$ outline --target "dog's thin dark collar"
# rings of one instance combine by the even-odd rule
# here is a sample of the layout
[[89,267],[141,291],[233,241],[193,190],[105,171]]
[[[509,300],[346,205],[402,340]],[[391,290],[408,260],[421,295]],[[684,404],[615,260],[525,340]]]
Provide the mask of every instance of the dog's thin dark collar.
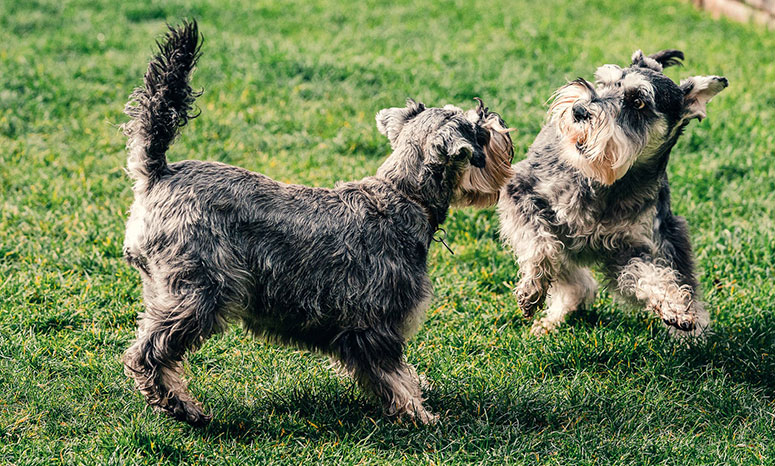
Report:
[[[404,193],[405,196],[419,205],[424,211],[433,232],[432,237],[433,241],[438,242],[442,242],[449,250],[449,246],[444,242],[444,238],[446,238],[446,231],[441,227],[436,215],[435,215],[433,211],[416,197],[410,194]],[[444,233],[441,239],[436,239],[436,233],[440,231]]]
[[[439,243],[443,244],[448,251],[453,255],[455,255],[454,251],[450,247],[445,240],[447,235],[447,233],[445,229],[441,227],[437,227],[432,238],[433,241]],[[436,236],[436,233],[438,233],[441,232],[441,236],[439,237]]]
[[[430,208],[417,197],[398,188],[391,180],[387,180],[394,191],[419,205],[423,210],[433,231],[431,238],[434,242],[442,243],[449,252],[454,255],[455,254],[446,241],[447,231],[440,226],[437,218]],[[442,236],[438,237],[435,234],[441,232]]]

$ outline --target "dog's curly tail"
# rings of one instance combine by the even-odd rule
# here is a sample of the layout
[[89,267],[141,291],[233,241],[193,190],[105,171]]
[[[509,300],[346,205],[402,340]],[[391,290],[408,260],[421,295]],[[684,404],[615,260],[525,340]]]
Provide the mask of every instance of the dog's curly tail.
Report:
[[159,50],[150,62],[144,78],[144,85],[134,90],[125,108],[125,113],[132,119],[123,126],[124,134],[128,137],[127,148],[129,152],[127,170],[131,178],[136,181],[135,190],[145,190],[167,171],[166,152],[176,137],[180,128],[197,115],[191,113],[195,99],[202,93],[193,91],[189,82],[192,71],[200,55],[201,40],[196,21],[184,21],[182,25],[176,28],[171,26],[162,42],[156,42]]

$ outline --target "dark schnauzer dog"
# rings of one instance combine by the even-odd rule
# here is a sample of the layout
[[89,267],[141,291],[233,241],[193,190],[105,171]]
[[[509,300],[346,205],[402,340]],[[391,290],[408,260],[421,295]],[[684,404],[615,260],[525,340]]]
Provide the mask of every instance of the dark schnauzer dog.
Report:
[[135,90],[127,107],[128,166],[135,196],[127,226],[124,251],[127,261],[142,273],[145,312],[140,315],[137,337],[124,356],[125,370],[150,404],[191,425],[203,425],[211,419],[189,393],[182,375],[182,359],[232,320],[239,320],[255,335],[329,354],[367,391],[379,398],[387,414],[408,417],[425,424],[437,418],[425,409],[417,374],[403,358],[405,343],[420,324],[432,293],[426,270],[428,247],[452,204],[493,204],[503,183],[511,176],[511,141],[499,116],[482,107],[466,112],[454,107],[428,108],[409,99],[406,107],[385,109],[376,114],[378,130],[389,138],[393,151],[375,176],[326,189],[284,184],[257,173],[219,163],[188,161],[169,164],[164,155],[190,114],[196,95],[188,81],[199,54],[199,36],[195,21],[170,30],[150,64],[142,87]]
[[538,336],[556,328],[571,312],[594,298],[597,286],[586,266],[599,264],[613,289],[628,299],[655,311],[676,334],[700,334],[709,324],[709,315],[700,299],[686,220],[672,213],[666,168],[671,150],[689,122],[706,116],[706,103],[728,85],[726,78],[715,76],[695,76],[676,84],[662,73],[663,67],[680,64],[684,53],[668,49],[649,57],[637,50],[628,69],[608,64],[597,69],[595,86],[580,78],[556,91],[547,122],[530,149],[526,160],[515,165],[515,176],[504,186],[499,202],[502,238],[516,254],[522,278],[514,291],[520,307],[528,317],[541,307],[548,296],[547,316],[535,322],[531,331]]

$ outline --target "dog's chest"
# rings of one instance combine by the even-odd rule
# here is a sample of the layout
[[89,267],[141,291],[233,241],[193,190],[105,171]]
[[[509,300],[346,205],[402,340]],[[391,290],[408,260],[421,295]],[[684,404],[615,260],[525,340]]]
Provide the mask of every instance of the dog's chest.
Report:
[[615,250],[633,242],[647,243],[652,241],[654,220],[657,209],[652,205],[635,204],[626,200],[615,199],[608,202],[602,199],[570,192],[565,197],[561,197],[554,203],[557,235],[567,248],[578,253]]

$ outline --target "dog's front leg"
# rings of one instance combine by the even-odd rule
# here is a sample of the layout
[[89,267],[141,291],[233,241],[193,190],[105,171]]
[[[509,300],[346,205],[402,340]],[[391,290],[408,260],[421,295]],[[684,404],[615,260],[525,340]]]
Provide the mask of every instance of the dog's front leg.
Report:
[[654,230],[657,247],[657,256],[677,272],[682,285],[690,287],[692,296],[691,313],[695,315],[695,330],[689,332],[678,329],[671,329],[675,335],[687,334],[696,336],[706,331],[710,325],[710,316],[701,299],[701,292],[696,274],[688,224],[684,218],[673,214],[670,208],[669,188],[666,183],[662,188]]
[[511,248],[517,260],[521,277],[513,292],[525,317],[531,317],[543,307],[549,289],[566,259],[563,245],[553,232],[551,227],[543,217],[541,211],[528,196],[503,196],[499,202],[499,209],[501,228],[501,237]]
[[707,324],[707,313],[701,303],[695,301],[694,294],[692,287],[682,281],[680,273],[666,260],[652,257],[647,254],[629,258],[623,265],[612,267],[617,289],[623,296],[636,300],[649,309],[655,311],[666,324],[684,332],[693,331],[701,331]]
[[515,248],[521,278],[514,291],[520,308],[526,317],[531,317],[544,306],[549,290],[563,273],[564,265],[569,262],[565,254],[561,243],[545,232],[530,232],[523,235],[519,246]]

